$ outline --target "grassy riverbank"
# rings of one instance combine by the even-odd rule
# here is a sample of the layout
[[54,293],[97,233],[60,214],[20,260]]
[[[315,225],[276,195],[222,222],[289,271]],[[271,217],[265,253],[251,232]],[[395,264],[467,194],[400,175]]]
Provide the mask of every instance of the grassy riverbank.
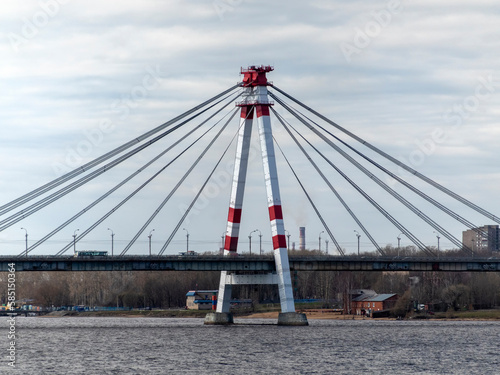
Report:
[[[169,318],[204,318],[208,311],[203,311],[179,309],[180,310],[141,310],[119,311],[98,311],[76,312],[56,312],[45,316],[48,317],[74,316],[85,317],[146,317]],[[473,311],[463,311],[436,313],[432,315],[424,314],[417,314],[413,315],[408,319],[443,320],[487,320],[500,321],[500,310],[477,310]],[[308,319],[327,319],[350,320],[365,320],[372,319],[361,316],[351,315],[343,315],[339,312],[331,309],[319,309],[298,309],[298,311],[305,313]],[[269,306],[269,309],[260,308],[256,311],[251,312],[247,311],[238,311],[234,313],[235,317],[242,318],[259,318],[278,319],[279,307]],[[382,318],[377,320],[395,320],[392,318]]]
[[433,319],[447,319],[470,320],[500,320],[500,310],[472,310],[470,311],[455,311],[451,312],[435,313],[436,314],[430,317]]

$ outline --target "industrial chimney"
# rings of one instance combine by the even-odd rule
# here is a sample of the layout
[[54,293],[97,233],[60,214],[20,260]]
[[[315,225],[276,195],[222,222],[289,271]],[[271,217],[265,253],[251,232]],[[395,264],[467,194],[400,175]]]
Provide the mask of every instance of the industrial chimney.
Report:
[[299,250],[305,250],[305,227],[299,227]]

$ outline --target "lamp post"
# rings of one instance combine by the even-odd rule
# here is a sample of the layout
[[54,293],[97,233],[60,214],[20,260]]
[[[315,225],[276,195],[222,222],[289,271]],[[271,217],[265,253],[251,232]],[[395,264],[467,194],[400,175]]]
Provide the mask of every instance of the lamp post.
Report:
[[257,230],[254,230],[259,232],[259,254],[262,255],[262,234],[260,230],[256,229]]
[[186,256],[189,252],[189,233],[187,229],[184,228],[182,229],[186,231]]
[[26,230],[23,226],[21,229],[21,230],[25,230],[25,245],[26,257],[28,257],[28,235],[27,228]]
[[290,250],[290,236],[291,236],[289,232],[286,230],[285,230],[287,238],[287,250]]
[[114,233],[112,229],[108,228],[107,228],[110,232],[111,230],[111,257],[113,257],[114,247]]
[[251,231],[248,236],[249,240],[249,253],[251,256],[251,234],[255,231]]
[[152,229],[149,234],[148,236],[149,244],[149,255],[151,258],[152,253],[151,248],[152,232],[156,230],[154,229]]
[[250,232],[248,237],[249,239],[249,252],[250,256],[252,254],[251,251],[251,243],[252,233],[256,232],[258,230],[254,230]]
[[325,232],[323,231],[322,230],[319,234],[319,245],[318,249],[321,254],[321,234]]
[[357,240],[357,245],[358,257],[360,254],[360,239],[361,235],[359,234],[357,230],[354,230],[355,234],[356,232]]
[[78,229],[77,228],[74,232],[73,237],[73,243],[74,251],[74,255],[76,255],[76,236],[77,238],[76,232],[80,230]]
[[221,236],[221,251],[225,250],[224,249],[224,241],[226,233],[224,231]]
[[329,240],[327,239],[325,240],[326,248],[326,255],[328,255],[328,246]]
[[437,247],[438,255],[439,257],[440,245],[440,238],[439,234],[435,231],[432,232],[436,234],[437,242]]
[[400,236],[404,234],[402,233],[400,233],[397,238],[398,242],[398,251],[397,255],[399,258],[400,254],[400,244],[401,238]]

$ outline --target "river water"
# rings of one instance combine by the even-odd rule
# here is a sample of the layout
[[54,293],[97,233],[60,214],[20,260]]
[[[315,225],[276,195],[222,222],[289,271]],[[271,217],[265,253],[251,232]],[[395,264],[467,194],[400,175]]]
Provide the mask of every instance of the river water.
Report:
[[0,319],[0,333],[3,350],[0,365],[0,374],[236,374],[500,374],[500,322],[436,321],[310,320],[308,327],[278,327],[275,320],[259,319],[235,319],[236,324],[232,326],[203,326],[203,319],[135,318],[81,318],[77,317],[59,318],[18,317],[16,323],[16,365],[14,369],[8,366],[7,353],[8,345],[7,340],[8,326],[7,318]]

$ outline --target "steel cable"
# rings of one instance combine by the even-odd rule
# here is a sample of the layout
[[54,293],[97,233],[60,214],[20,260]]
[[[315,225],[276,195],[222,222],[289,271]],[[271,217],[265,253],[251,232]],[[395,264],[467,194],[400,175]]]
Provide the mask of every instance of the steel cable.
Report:
[[[311,164],[329,187],[343,206],[351,216],[365,234],[368,237],[379,253],[385,255],[384,251],[380,247],[378,244],[365,227],[357,217],[351,209],[323,173],[307,152],[298,141],[296,137],[292,134],[284,119],[272,108],[271,108],[273,112],[289,135],[294,141],[299,148]],[[289,124],[296,133],[299,132]]]
[[[48,196],[44,198],[0,221],[0,231],[2,231],[59,199],[87,183],[107,171],[118,165],[171,133],[221,102],[227,99],[226,97],[208,108],[177,125],[143,144],[130,151],[102,167],[64,187]],[[231,99],[228,103],[211,116],[212,117],[219,112],[236,99],[239,95],[235,96],[237,97]]]
[[429,178],[381,150],[339,125],[327,118],[290,95],[273,85],[273,88],[290,99],[315,115],[344,133],[372,150],[422,180],[462,203],[472,209],[486,217],[500,224],[500,218],[480,207]]
[[239,83],[200,104],[192,108],[189,110],[169,121],[141,135],[109,152],[58,178],[48,183],[43,185],[36,189],[1,206],[0,207],[0,215],[3,215],[15,208],[34,199],[69,180],[94,167],[122,152],[136,144],[141,142],[158,132],[186,117],[232,91],[242,85]]

